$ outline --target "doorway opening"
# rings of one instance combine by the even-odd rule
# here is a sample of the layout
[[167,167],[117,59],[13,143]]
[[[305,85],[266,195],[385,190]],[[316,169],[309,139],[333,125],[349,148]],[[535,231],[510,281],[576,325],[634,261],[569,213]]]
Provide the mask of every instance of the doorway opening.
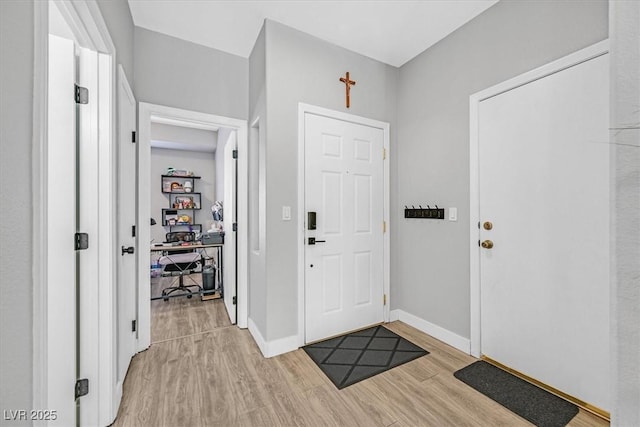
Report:
[[[146,349],[151,343],[205,331],[223,324],[234,324],[246,328],[247,317],[246,278],[247,195],[246,160],[247,130],[245,121],[163,106],[139,103],[138,187],[138,245],[140,249],[138,257],[138,296],[139,350]],[[170,242],[177,234],[179,245],[192,238],[199,239],[200,245],[180,246],[180,256],[176,255],[176,242]],[[193,258],[192,262],[178,259],[185,256]]]

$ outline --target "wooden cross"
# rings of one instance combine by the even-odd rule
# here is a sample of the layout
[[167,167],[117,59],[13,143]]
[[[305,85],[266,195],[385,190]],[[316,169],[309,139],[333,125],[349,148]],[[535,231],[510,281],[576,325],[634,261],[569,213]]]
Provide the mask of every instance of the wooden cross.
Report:
[[341,77],[339,80],[345,84],[346,88],[346,107],[350,109],[350,88],[351,86],[356,84],[356,81],[354,81],[350,80],[350,73],[346,71],[346,77]]

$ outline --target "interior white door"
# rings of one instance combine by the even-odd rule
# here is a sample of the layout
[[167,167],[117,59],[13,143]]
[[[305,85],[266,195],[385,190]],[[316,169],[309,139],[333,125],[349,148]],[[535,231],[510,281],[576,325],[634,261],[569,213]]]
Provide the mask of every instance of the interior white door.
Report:
[[67,426],[76,424],[76,405],[73,393],[77,376],[76,369],[77,354],[76,349],[76,255],[71,240],[76,231],[76,106],[72,95],[75,82],[75,48],[72,40],[50,35],[49,40],[48,82],[47,187],[47,292],[47,336],[56,338],[47,342],[47,405],[57,411],[57,420],[49,421],[49,425]]
[[[363,125],[307,113],[305,119],[305,209],[307,213],[305,239],[305,341],[310,342],[384,321],[383,320],[383,130]],[[316,229],[309,220],[309,214],[315,212]],[[309,239],[315,239],[314,245]]]
[[237,261],[237,232],[232,230],[234,223],[237,223],[237,196],[236,192],[237,184],[237,160],[234,156],[234,152],[237,148],[237,136],[235,131],[231,131],[224,147],[224,192],[223,225],[225,232],[223,252],[223,300],[232,325],[237,323],[237,303],[236,299],[237,291],[236,273]]
[[136,128],[135,122],[136,108],[135,99],[121,66],[118,73],[117,91],[118,109],[118,135],[117,142],[118,158],[117,189],[118,193],[117,218],[118,240],[117,274],[117,362],[115,391],[115,408],[117,408],[122,396],[122,386],[132,357],[136,351],[136,335],[132,322],[137,321],[136,308],[137,304],[136,297],[137,293],[136,282],[137,273],[135,252],[137,248],[136,241],[136,207],[137,203],[136,190],[136,145],[132,140],[132,133]]
[[[493,241],[493,248],[481,247],[481,350],[484,355],[573,396],[606,410],[609,406],[609,158],[608,133],[609,101],[608,55],[604,55],[480,102],[479,118],[480,237],[483,242]],[[489,230],[483,225],[489,221],[494,226]]]

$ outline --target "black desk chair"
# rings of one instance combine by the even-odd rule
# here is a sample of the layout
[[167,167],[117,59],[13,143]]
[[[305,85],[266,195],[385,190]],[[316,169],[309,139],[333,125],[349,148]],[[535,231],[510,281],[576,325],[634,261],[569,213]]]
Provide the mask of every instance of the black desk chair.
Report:
[[[162,296],[164,301],[168,301],[169,295],[177,291],[185,292],[186,298],[192,298],[193,294],[199,294],[202,289],[202,287],[194,281],[193,285],[185,285],[183,277],[201,271],[202,263],[202,257],[196,250],[192,249],[187,246],[184,250],[177,250],[167,251],[165,255],[160,258],[159,263],[164,266],[162,276],[178,276],[178,285],[167,287],[162,290]],[[166,234],[166,243],[193,243],[195,240],[195,232],[170,232]],[[189,288],[197,287],[197,291],[193,291]]]

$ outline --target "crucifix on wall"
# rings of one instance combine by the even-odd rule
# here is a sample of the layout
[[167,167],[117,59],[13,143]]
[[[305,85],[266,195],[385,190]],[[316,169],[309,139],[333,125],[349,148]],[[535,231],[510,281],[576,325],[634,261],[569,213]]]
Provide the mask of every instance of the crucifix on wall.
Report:
[[344,83],[346,87],[346,107],[350,109],[350,90],[351,86],[356,84],[356,81],[350,80],[350,73],[346,71],[346,76],[340,78],[340,81]]

